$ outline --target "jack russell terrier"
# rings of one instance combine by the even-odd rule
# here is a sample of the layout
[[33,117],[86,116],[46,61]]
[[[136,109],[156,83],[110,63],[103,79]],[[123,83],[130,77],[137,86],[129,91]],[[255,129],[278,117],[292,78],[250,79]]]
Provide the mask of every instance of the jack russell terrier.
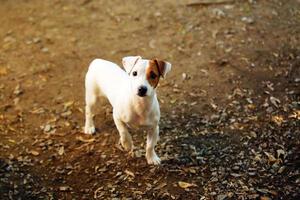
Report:
[[142,59],[140,56],[129,56],[123,58],[122,61],[125,71],[120,68],[117,64],[101,59],[95,59],[90,65],[85,80],[86,94],[85,98],[86,102],[86,118],[84,132],[87,134],[91,134],[95,133],[95,128],[93,120],[93,109],[98,97],[107,97],[113,108],[113,118],[120,136],[120,142],[124,149],[128,151],[133,151],[133,146],[132,137],[128,131],[128,127],[135,127],[140,126],[148,129],[146,149],[146,157],[148,164],[160,164],[160,159],[155,152],[154,148],[159,138],[159,130],[160,110],[158,101],[157,99],[156,90],[160,77],[165,78],[166,74],[171,70],[171,64],[167,62],[155,59],[151,60]]

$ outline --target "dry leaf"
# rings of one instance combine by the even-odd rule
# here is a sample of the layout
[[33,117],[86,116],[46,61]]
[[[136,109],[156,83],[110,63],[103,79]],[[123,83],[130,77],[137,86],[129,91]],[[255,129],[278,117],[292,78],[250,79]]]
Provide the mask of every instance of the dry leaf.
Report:
[[283,158],[281,157],[282,155],[284,159],[286,156],[286,152],[282,149],[278,149],[277,152],[277,157],[279,158]]
[[289,115],[289,118],[292,118],[300,120],[300,110],[296,110],[298,111],[294,111],[293,114]]
[[134,173],[126,169],[125,172],[126,174],[130,176],[135,177]]
[[172,104],[176,103],[177,100],[175,99],[173,99],[169,102]]
[[65,109],[71,107],[74,103],[74,101],[69,101],[64,103],[64,107]]
[[39,154],[39,152],[34,150],[31,150],[29,153],[35,156],[38,156]]
[[279,168],[278,172],[279,174],[283,173],[283,172],[286,168],[287,167],[283,166]]
[[266,196],[262,196],[261,198],[260,196],[260,200],[270,200],[272,199]]
[[195,187],[198,185],[194,184],[181,181],[179,181],[178,184],[181,188],[185,189],[191,187]]
[[211,102],[210,104],[213,109],[217,109],[218,106],[215,104]]
[[276,107],[278,108],[280,103],[281,103],[280,100],[272,96],[270,98],[270,102]]
[[275,122],[278,126],[282,126],[281,125],[284,121],[283,117],[281,116],[272,116],[272,121]]
[[256,107],[254,104],[249,104],[247,105],[248,109],[254,110]]
[[269,163],[270,162],[276,162],[277,160],[273,155],[267,152],[263,152],[266,154],[264,155],[267,155]]
[[63,191],[68,191],[72,189],[68,186],[62,186],[58,188],[60,189],[58,190]]
[[12,139],[7,140],[11,143],[16,144],[16,141]]
[[85,138],[81,136],[78,136],[77,139],[78,140],[82,142],[90,143],[95,141],[95,139],[94,138],[88,139]]
[[159,184],[156,188],[155,186],[154,190],[160,190],[166,186],[167,186],[167,183],[163,183]]
[[58,149],[58,153],[61,157],[63,155],[65,151],[64,150],[64,146],[62,146]]

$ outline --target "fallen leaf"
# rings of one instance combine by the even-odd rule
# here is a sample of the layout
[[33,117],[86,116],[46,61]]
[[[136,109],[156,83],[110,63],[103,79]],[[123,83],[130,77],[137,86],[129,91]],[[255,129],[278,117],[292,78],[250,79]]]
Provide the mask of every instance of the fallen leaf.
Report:
[[68,191],[72,189],[68,186],[62,186],[58,188],[60,189],[58,190],[63,191]]
[[211,102],[210,104],[213,109],[217,109],[218,106],[215,104]]
[[65,109],[69,108],[70,107],[74,104],[74,101],[70,101],[66,102],[63,104]]
[[72,113],[73,112],[69,110],[60,114],[62,115],[60,116],[65,117],[70,116]]
[[298,111],[294,111],[293,114],[289,115],[289,118],[292,118],[300,120],[300,110],[296,110]]
[[103,196],[103,194],[104,196],[103,191],[101,191],[103,188],[103,186],[102,186],[98,188],[94,191],[94,198],[97,199]]
[[38,156],[39,154],[39,152],[34,150],[31,150],[29,153],[35,156]]
[[283,166],[279,168],[278,172],[279,174],[283,173],[286,168],[287,167]]
[[178,184],[181,188],[185,189],[191,187],[197,187],[197,185],[192,183],[182,182],[184,181],[179,181]]
[[262,196],[261,198],[260,196],[260,200],[270,200],[272,199],[266,196]]
[[276,162],[277,160],[273,155],[267,152],[264,152],[267,157],[268,157],[268,161],[272,163],[272,162]]
[[283,117],[281,116],[272,116],[272,121],[275,122],[278,126],[282,126],[281,125],[284,121]]
[[156,188],[155,186],[154,190],[160,190],[166,186],[167,186],[167,183],[163,183],[159,184]]
[[272,96],[270,98],[270,102],[276,107],[278,108],[280,103],[281,103],[280,100]]
[[51,125],[48,124],[44,126],[44,132],[48,132],[52,129]]
[[95,139],[94,138],[88,139],[85,138],[81,136],[78,136],[77,139],[78,140],[82,142],[90,143],[95,141]]
[[134,173],[126,169],[125,172],[126,174],[130,176],[135,177]]
[[281,158],[281,155],[284,159],[286,156],[286,152],[282,149],[278,149],[277,152],[277,157],[280,158]]
[[169,102],[172,104],[173,104],[178,100],[174,99],[173,99]]
[[7,140],[11,143],[16,144],[16,141],[12,139]]
[[253,110],[257,107],[253,104],[248,104],[247,106],[249,109]]
[[64,146],[62,146],[58,149],[58,153],[61,157],[63,155],[65,151],[64,150]]
[[18,96],[19,95],[23,93],[23,89],[22,91],[21,87],[19,83],[15,88],[13,92],[14,94]]

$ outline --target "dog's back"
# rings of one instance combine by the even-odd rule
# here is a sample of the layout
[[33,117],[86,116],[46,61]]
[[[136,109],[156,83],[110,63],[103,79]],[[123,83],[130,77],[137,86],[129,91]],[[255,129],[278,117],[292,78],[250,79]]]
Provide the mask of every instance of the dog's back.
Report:
[[107,97],[111,104],[114,104],[116,99],[116,95],[120,95],[120,90],[123,90],[126,85],[126,80],[128,84],[128,76],[125,71],[121,69],[118,65],[112,62],[101,59],[96,59],[91,62],[91,63],[87,72],[85,82],[86,89],[88,94],[95,93],[99,96],[103,96]]

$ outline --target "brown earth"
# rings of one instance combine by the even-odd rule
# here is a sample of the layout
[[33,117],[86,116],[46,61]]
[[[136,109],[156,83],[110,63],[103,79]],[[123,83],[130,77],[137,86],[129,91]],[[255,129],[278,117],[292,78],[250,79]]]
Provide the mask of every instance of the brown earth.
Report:
[[[300,100],[299,96],[300,68],[300,0],[238,0],[220,4],[190,4],[189,0],[174,1],[170,0],[159,1],[117,0],[106,1],[76,0],[65,1],[53,0],[1,0],[0,11],[0,193],[0,199],[219,199],[298,199],[300,192]],[[160,139],[157,150],[162,159],[162,166],[148,166],[144,157],[145,135],[142,130],[134,131],[135,154],[133,158],[118,147],[118,134],[112,119],[110,105],[106,103],[99,104],[99,113],[96,117],[98,132],[93,136],[83,135],[82,130],[84,119],[84,78],[89,62],[97,56],[121,64],[121,58],[129,55],[140,55],[146,58],[156,57],[171,62],[174,67],[166,79],[160,82],[158,90],[162,113]]]

